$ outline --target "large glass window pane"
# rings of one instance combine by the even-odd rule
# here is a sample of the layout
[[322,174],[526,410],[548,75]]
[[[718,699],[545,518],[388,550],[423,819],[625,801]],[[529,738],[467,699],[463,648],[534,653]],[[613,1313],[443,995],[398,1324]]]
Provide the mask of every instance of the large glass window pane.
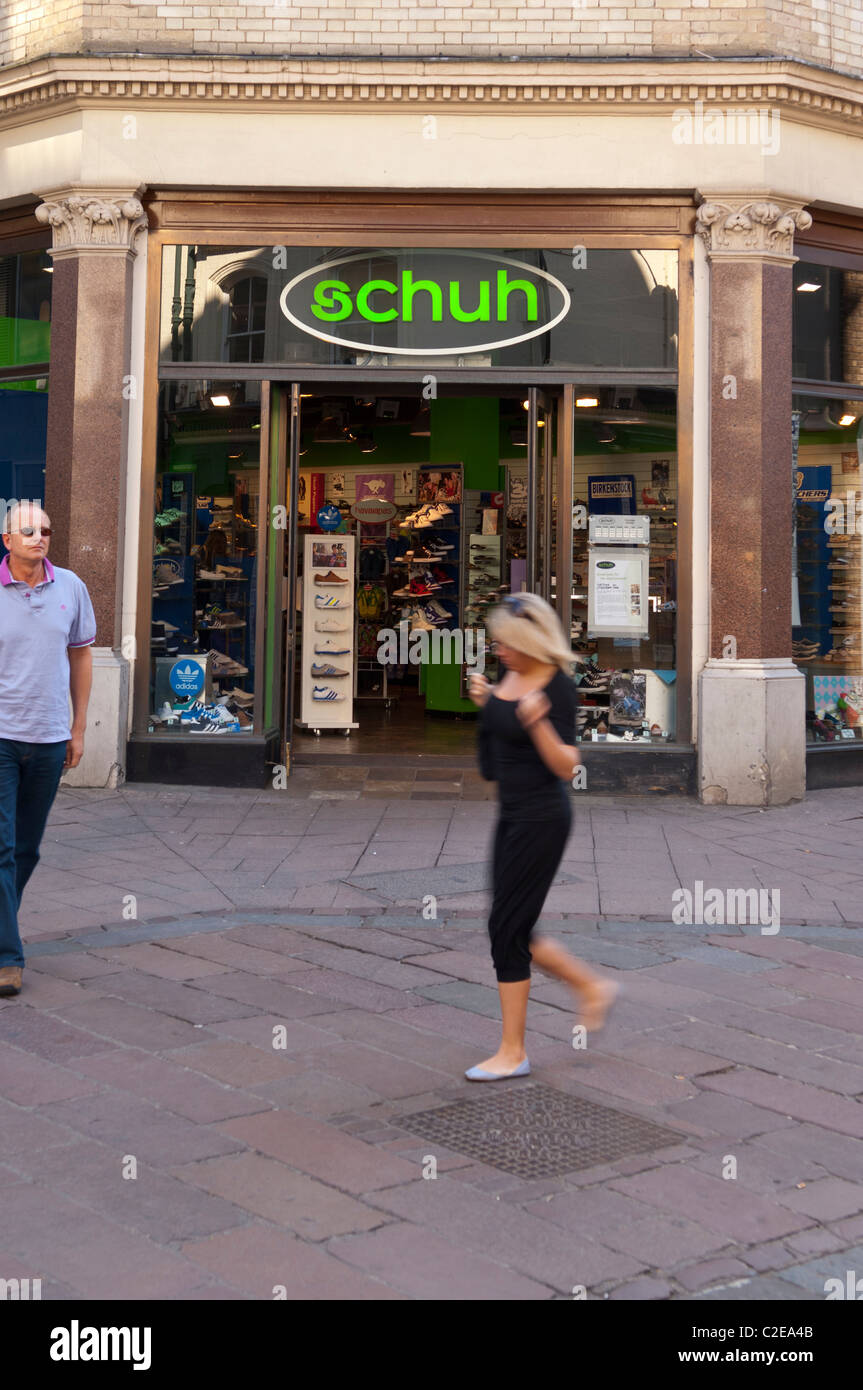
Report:
[[855,742],[863,739],[863,671],[861,601],[863,590],[863,498],[860,481],[863,470],[863,394],[858,398],[831,400],[800,396],[794,398],[795,421],[799,431],[793,480],[795,540],[792,559],[792,655],[806,675],[806,732],[809,743]]
[[49,358],[51,307],[51,262],[47,252],[37,251],[0,257],[0,368],[47,362]]
[[150,706],[150,731],[165,736],[188,734],[215,736],[241,735],[253,730],[258,540],[259,529],[260,383],[199,382],[165,383],[160,392],[160,447],[154,504]]
[[[46,377],[19,381],[0,381],[0,516],[4,515],[7,508],[13,501],[31,500],[42,504],[44,500],[48,394]],[[6,553],[0,540],[0,556]]]
[[[584,740],[661,742],[675,740],[678,677],[677,620],[677,563],[678,471],[675,392],[639,387],[590,388],[576,392],[574,439],[572,607],[572,639],[578,662],[576,672],[579,685],[579,735]],[[591,585],[596,589],[602,576],[591,556],[590,519],[601,515],[619,520],[621,531],[627,518],[648,519],[648,547],[625,545],[627,551],[647,550],[647,592],[642,594],[639,581],[633,590],[617,594],[606,584],[605,623],[600,619],[604,608],[595,591],[590,609]],[[645,612],[647,636],[602,635],[604,626],[618,627]],[[603,542],[602,555],[613,558],[621,553],[620,541]],[[626,612],[611,611],[622,595],[626,600]]]
[[863,270],[844,270],[799,260],[793,269],[793,377],[803,379],[853,383],[863,386]]
[[[677,349],[677,253],[669,250],[477,249],[224,248],[179,246],[163,251],[161,355],[163,361],[256,361],[362,367],[429,364],[441,366],[674,368]],[[248,348],[235,346],[242,335],[249,335]]]

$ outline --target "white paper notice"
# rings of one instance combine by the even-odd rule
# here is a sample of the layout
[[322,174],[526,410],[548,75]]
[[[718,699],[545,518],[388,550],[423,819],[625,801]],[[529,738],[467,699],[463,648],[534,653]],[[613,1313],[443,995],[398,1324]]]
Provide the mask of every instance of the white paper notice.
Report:
[[640,559],[621,557],[613,560],[606,558],[598,560],[593,569],[594,589],[594,627],[598,630],[605,628],[629,628],[639,632],[642,627],[643,601],[641,575],[642,571]]

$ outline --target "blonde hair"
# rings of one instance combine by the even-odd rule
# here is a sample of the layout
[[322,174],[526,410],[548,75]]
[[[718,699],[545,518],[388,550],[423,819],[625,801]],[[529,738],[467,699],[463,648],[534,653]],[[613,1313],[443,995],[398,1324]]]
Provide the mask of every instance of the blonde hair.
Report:
[[575,658],[555,610],[539,595],[525,592],[512,596],[521,611],[515,611],[516,605],[502,601],[490,611],[488,626],[492,638],[535,660],[556,665],[565,672],[569,673]]

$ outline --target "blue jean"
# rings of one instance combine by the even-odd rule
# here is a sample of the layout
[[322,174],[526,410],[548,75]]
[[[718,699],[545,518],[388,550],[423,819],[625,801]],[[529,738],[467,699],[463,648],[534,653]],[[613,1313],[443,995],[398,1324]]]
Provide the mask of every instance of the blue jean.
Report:
[[24,966],[24,955],[18,927],[18,910],[24,889],[39,860],[39,849],[49,813],[58,789],[67,747],[67,741],[39,744],[0,739],[0,966]]

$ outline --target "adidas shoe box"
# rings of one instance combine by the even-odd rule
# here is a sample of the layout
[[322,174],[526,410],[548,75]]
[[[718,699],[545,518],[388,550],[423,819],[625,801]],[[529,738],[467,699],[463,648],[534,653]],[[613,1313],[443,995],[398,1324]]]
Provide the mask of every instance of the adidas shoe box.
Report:
[[[189,687],[189,704],[195,700],[208,704],[213,703],[215,693],[210,653],[201,653],[190,655],[180,654],[173,657],[157,657],[156,662],[154,707],[157,712],[166,701],[172,706],[180,702],[182,695],[173,688],[170,681],[170,674],[175,666],[182,667],[184,672],[188,667],[196,674],[200,669],[203,679],[190,675],[185,682]],[[200,688],[193,692],[193,685]]]

